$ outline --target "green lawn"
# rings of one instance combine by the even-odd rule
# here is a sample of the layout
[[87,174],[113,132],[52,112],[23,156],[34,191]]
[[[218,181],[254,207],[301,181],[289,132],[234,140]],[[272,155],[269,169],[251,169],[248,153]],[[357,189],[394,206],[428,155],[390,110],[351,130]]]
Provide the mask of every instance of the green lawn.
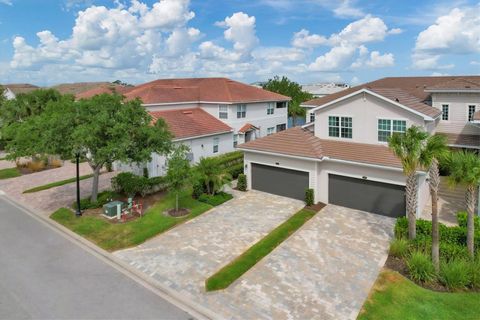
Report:
[[390,270],[384,270],[379,276],[370,297],[365,304],[357,320],[381,320],[385,319],[394,320],[401,320],[420,319],[422,320],[433,319],[439,320],[444,319],[480,319],[480,293],[440,293],[425,289],[415,284],[398,273]]
[[[70,183],[71,183],[76,181],[76,177],[74,177],[69,179],[58,181],[51,183],[39,186],[23,191],[23,193],[32,193],[60,186]],[[93,177],[93,174],[87,174],[89,175],[80,176],[80,180],[88,179],[89,178]]]
[[245,252],[206,280],[206,290],[209,291],[224,289],[226,288],[272,251],[305,223],[315,215],[315,212],[308,210],[300,210],[286,221],[272,231],[262,239],[251,247]]
[[0,172],[0,180],[3,179],[13,178],[16,177],[21,176],[21,172],[15,167],[13,168],[1,169]]
[[177,218],[166,216],[162,213],[166,210],[174,207],[175,199],[174,195],[170,194],[160,201],[154,206],[148,209],[143,217],[127,223],[112,224],[97,216],[84,216],[77,219],[71,210],[64,208],[59,209],[51,215],[52,219],[65,226],[80,235],[88,239],[104,249],[111,251],[117,250],[140,244],[148,239],[197,216],[212,208],[212,206],[193,199],[188,195],[184,194],[181,198],[180,203],[181,207],[190,209],[191,213],[185,217]]

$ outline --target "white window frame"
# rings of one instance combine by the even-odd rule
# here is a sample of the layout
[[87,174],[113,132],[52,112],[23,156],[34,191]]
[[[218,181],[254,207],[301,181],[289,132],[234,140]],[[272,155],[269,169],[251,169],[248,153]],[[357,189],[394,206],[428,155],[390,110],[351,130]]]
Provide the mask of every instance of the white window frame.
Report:
[[246,118],[247,106],[246,104],[238,104],[237,107],[237,119]]
[[[219,119],[228,119],[228,105],[218,105],[218,115]],[[223,115],[224,117],[221,116]]]
[[267,115],[273,115],[274,113],[275,107],[274,103],[268,103],[267,106]]
[[233,137],[233,147],[236,148],[238,144],[238,134],[234,134]]
[[[381,120],[385,120],[390,121],[390,131],[389,129],[390,134],[389,136],[390,138],[393,134],[394,133],[405,133],[408,128],[408,123],[407,119],[391,118],[377,117],[376,127],[377,131],[377,141],[380,143],[386,144],[389,142],[387,141],[380,141],[379,138],[379,134],[378,121]],[[405,132],[393,130],[393,121],[404,121],[405,123]],[[383,131],[388,131],[386,130],[380,130]]]
[[[442,121],[449,121],[449,115],[450,107],[449,109],[450,105],[448,104],[443,104],[441,105],[442,115]],[[444,109],[446,106],[446,117],[445,119],[445,114]]]
[[[333,115],[328,115],[327,120],[327,134],[329,138],[352,139],[353,139],[353,118],[355,117],[348,115],[339,115],[335,114]],[[338,119],[338,127],[334,126],[331,126],[339,129],[338,130],[339,135],[337,136],[331,136],[330,133],[330,117],[337,117]],[[342,126],[342,118],[350,118],[351,120],[351,127],[346,127]],[[342,129],[351,129],[351,137],[342,137]]]
[[275,133],[275,127],[271,127],[267,128],[267,136],[271,135]]
[[219,139],[220,141],[219,137],[214,137],[213,140],[213,153],[218,153],[219,151]]
[[[475,104],[468,104],[467,107],[467,122],[469,122],[473,121],[473,117],[476,111],[478,111],[477,107],[479,106]],[[474,107],[473,109],[473,113],[471,115],[471,120],[470,117],[470,107]]]

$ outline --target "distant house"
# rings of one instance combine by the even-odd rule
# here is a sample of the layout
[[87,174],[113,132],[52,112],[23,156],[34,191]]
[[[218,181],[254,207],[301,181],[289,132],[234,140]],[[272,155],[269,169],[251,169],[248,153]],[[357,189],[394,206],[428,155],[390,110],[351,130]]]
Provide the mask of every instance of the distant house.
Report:
[[[400,77],[384,78],[305,102],[313,116],[314,121],[302,127],[296,127],[274,135],[239,145],[239,149],[244,151],[245,169],[249,188],[304,200],[306,187],[314,190],[315,200],[393,217],[405,215],[405,191],[406,179],[402,171],[402,164],[388,147],[388,139],[394,133],[403,133],[412,125],[418,126],[432,134],[444,134],[451,148],[466,148],[480,153],[480,76],[450,76],[446,77]],[[429,191],[426,172],[419,170],[417,176],[419,190],[417,214],[421,213],[429,198]]]
[[5,85],[1,85],[4,89],[4,96],[9,100],[15,99],[15,98],[18,94],[30,92],[40,88],[40,87],[34,85],[28,84],[3,84]]
[[[290,98],[270,91],[225,78],[189,78],[187,79],[162,79],[131,87],[116,87],[116,91],[124,95],[127,100],[138,98],[142,100],[143,105],[153,118],[163,118],[176,138],[174,141],[188,145],[192,151],[190,156],[193,164],[197,162],[202,156],[210,156],[233,151],[238,144],[250,141],[287,129],[288,105]],[[147,165],[151,176],[163,175],[165,168],[164,159],[158,155],[154,155],[152,162]],[[76,95],[77,99],[90,97],[97,94],[113,92],[110,88],[99,87]],[[221,132],[216,131],[221,127]]]
[[[341,83],[320,83],[316,84],[312,84],[302,85],[302,90],[309,93],[313,95],[314,98],[320,98],[324,97],[328,95],[334,94],[350,88],[349,84]],[[313,121],[309,111],[313,108],[305,104],[301,106],[306,109],[306,117],[305,122],[307,123]]]

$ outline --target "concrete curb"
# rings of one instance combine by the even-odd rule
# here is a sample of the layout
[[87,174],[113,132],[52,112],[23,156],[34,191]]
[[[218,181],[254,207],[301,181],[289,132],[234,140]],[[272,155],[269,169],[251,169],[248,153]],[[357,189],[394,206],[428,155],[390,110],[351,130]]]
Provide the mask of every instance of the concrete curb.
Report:
[[60,224],[49,218],[39,214],[36,214],[34,209],[18,202],[4,192],[0,190],[0,195],[13,205],[58,233],[65,238],[81,247],[136,282],[165,300],[188,313],[197,319],[221,319],[221,317],[209,309],[189,299],[164,285],[127,264],[107,251],[99,247]]

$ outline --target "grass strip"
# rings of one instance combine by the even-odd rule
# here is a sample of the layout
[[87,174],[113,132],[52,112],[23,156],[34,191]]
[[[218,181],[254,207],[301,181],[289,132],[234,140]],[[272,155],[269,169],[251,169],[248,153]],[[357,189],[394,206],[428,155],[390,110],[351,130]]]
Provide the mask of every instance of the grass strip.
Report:
[[192,199],[187,192],[180,197],[180,207],[187,208],[191,211],[187,216],[176,218],[164,215],[163,212],[174,207],[175,203],[175,197],[172,193],[168,195],[146,211],[144,216],[130,222],[114,224],[107,221],[103,218],[98,216],[88,215],[76,218],[74,213],[70,209],[62,208],[53,213],[50,218],[91,241],[106,250],[111,251],[122,249],[140,244],[152,237],[162,233],[209,210],[212,206],[202,202]]
[[[32,193],[41,191],[71,183],[75,182],[76,181],[76,177],[75,177],[67,179],[39,186],[23,191],[24,195],[26,193]],[[93,177],[93,174],[87,174],[89,175],[80,176],[80,180],[84,180]]]
[[317,213],[309,210],[302,209],[272,231],[266,236],[251,247],[245,252],[234,260],[207,279],[205,283],[207,292],[226,288],[272,251],[305,223]]
[[0,180],[3,179],[7,179],[16,177],[21,176],[21,172],[15,167],[13,168],[0,169]]
[[357,319],[360,320],[380,320],[387,319],[392,320],[423,319],[434,319],[439,320],[446,319],[479,319],[480,311],[480,293],[463,293],[437,292],[420,287],[397,272],[386,269],[380,273],[374,286]]

